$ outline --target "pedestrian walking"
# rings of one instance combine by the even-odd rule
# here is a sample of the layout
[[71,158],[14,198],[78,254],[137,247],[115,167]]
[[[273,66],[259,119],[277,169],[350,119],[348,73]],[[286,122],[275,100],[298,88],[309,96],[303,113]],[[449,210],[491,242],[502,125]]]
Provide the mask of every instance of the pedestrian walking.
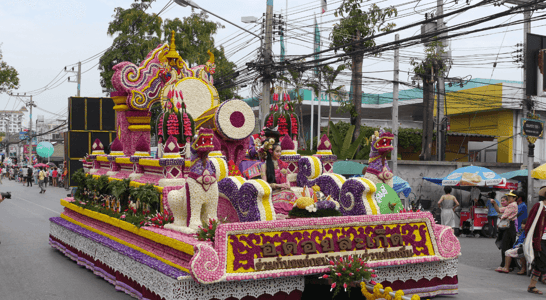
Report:
[[455,214],[455,208],[459,206],[459,203],[455,197],[451,194],[452,188],[447,185],[444,189],[445,193],[438,202],[438,206],[441,210],[441,224],[447,226],[452,227],[452,228],[456,227]]
[[45,187],[47,187],[48,181],[48,167],[44,167],[42,171],[44,172],[44,183]]
[[4,165],[2,168],[2,170],[0,176],[1,177],[3,178],[1,179],[5,179],[7,177],[8,171],[8,167]]
[[0,184],[3,184],[2,181],[3,174],[2,176],[3,173],[1,172],[6,168],[4,166],[0,166]]
[[25,167],[21,167],[19,171],[19,182],[21,182],[23,186],[25,185],[24,178],[26,175],[27,171],[26,166]]
[[493,198],[489,200],[494,206],[495,210],[499,213],[502,213],[499,223],[499,230],[504,231],[498,237],[496,243],[500,248],[502,257],[501,262],[500,268],[497,268],[497,270],[505,266],[505,252],[511,248],[515,242],[517,234],[516,227],[517,214],[518,212],[517,208],[516,199],[517,195],[512,191],[506,194],[508,206],[504,207],[499,207]]
[[26,177],[27,187],[32,187],[32,180],[33,170],[30,166],[27,171]]
[[58,186],[58,172],[56,167],[54,167],[52,173],[53,182],[53,186],[56,187]]
[[46,189],[44,189],[44,183],[46,176],[46,174],[42,167],[40,167],[40,170],[38,176],[39,181],[40,193],[45,193],[46,191]]
[[501,205],[499,201],[500,200],[495,199],[496,195],[496,192],[492,192],[487,196],[491,199],[490,200],[485,202],[488,209],[488,215],[487,217],[488,223],[492,229],[492,233],[490,237],[497,238],[498,230],[497,222],[498,218],[498,213],[495,209],[491,201],[489,201],[494,200],[497,204],[499,206]]
[[38,176],[39,168],[33,168],[33,172],[34,182],[36,184],[38,184]]
[[529,217],[526,223],[531,225],[525,227],[526,237],[523,248],[527,262],[530,262],[532,270],[530,283],[527,290],[530,293],[543,295],[543,292],[537,289],[536,285],[541,276],[542,275],[546,274],[546,236],[545,232],[546,224],[546,213],[545,209],[546,205],[546,187],[541,187],[539,194],[539,202],[534,205],[529,213]]
[[518,233],[517,239],[513,247],[505,252],[505,264],[502,268],[495,270],[501,273],[510,273],[510,266],[514,258],[520,260],[521,270],[516,274],[521,275],[526,275],[526,262],[523,247],[526,235],[525,234],[525,228],[527,219],[522,220],[521,229]]
[[63,183],[66,190],[68,190],[69,189],[68,184],[68,179],[67,175],[68,173],[68,169],[65,162],[63,166],[62,176],[63,180]]

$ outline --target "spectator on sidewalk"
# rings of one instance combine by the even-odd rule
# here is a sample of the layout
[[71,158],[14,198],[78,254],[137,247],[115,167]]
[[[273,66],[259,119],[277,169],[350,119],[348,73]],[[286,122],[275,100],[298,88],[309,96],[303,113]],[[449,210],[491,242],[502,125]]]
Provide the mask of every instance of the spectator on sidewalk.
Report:
[[30,166],[27,170],[27,172],[25,176],[26,176],[25,178],[27,183],[27,187],[32,187],[32,180],[33,168],[31,167]]
[[47,181],[49,181],[49,185],[52,186],[53,186],[53,182],[54,184],[53,179],[52,173],[53,171],[53,167],[50,167],[48,173],[49,180]]
[[506,195],[508,204],[506,207],[499,207],[493,198],[489,201],[494,205],[495,210],[499,213],[503,213],[499,219],[508,221],[508,228],[504,229],[501,235],[496,240],[500,242],[501,254],[502,258],[500,267],[504,267],[505,263],[505,252],[511,248],[515,242],[517,233],[515,221],[517,220],[517,216],[518,210],[516,202],[516,195],[511,191]]
[[[497,238],[498,230],[497,222],[498,218],[498,213],[495,209],[491,201],[486,201],[486,205],[488,209],[488,217],[487,215],[488,224],[490,224],[492,231],[491,237],[493,238]],[[499,207],[502,204],[496,198],[495,200],[496,194],[495,192],[490,192],[488,196],[490,200],[492,199],[496,202]]]
[[38,176],[39,168],[34,168],[33,171],[34,183],[37,184],[38,184]]
[[26,165],[24,166],[20,169],[20,171],[19,178],[20,176],[20,181],[22,184],[24,186],[26,182],[26,179],[25,181],[28,171],[28,169]]
[[525,228],[527,219],[522,220],[521,229],[518,233],[518,237],[513,247],[505,252],[505,263],[504,267],[498,268],[497,267],[496,271],[502,273],[510,273],[510,266],[513,258],[520,259],[521,270],[516,274],[521,275],[526,275],[526,263],[525,256],[523,252],[523,244],[525,240],[526,235],[525,234]]
[[518,218],[517,216],[518,224],[518,232],[521,228],[521,221],[528,218],[528,211],[526,203],[526,197],[525,192],[521,191],[515,192],[518,197],[516,201],[518,205]]

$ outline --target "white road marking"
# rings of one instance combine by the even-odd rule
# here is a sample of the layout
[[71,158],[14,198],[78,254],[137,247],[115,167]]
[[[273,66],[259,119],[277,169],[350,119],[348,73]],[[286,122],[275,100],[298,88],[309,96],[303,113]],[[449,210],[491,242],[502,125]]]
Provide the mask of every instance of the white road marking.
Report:
[[58,214],[61,214],[61,212],[58,212],[46,207],[35,203],[17,196],[16,199],[25,201],[34,205],[38,206],[42,208]]

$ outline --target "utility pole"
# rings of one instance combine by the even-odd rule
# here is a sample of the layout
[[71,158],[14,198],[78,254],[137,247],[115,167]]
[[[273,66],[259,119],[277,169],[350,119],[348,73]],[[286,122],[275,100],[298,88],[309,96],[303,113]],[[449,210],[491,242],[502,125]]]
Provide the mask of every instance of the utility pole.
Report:
[[[393,97],[392,123],[392,132],[394,136],[393,143],[393,150],[391,156],[393,163],[393,174],[397,175],[397,164],[398,148],[397,150],[398,142],[398,111],[399,89],[399,51],[398,44],[394,51],[394,60]],[[399,34],[395,34],[395,41],[399,41]]]
[[[524,166],[527,165],[528,174],[527,179],[527,202],[530,208],[532,207],[533,197],[533,179],[531,175],[534,163],[534,144],[528,142],[528,140],[522,137],[522,151],[523,149],[522,161]],[[524,66],[527,67],[528,57],[526,57],[525,52],[527,48],[527,34],[531,32],[530,22],[531,14],[531,10],[524,10],[524,44],[523,48],[524,54]],[[522,109],[522,118],[527,118],[527,115],[529,112],[527,107],[531,100],[527,93],[526,86],[528,78],[527,78],[525,69],[524,67],[523,76],[523,95],[524,99]],[[527,164],[525,162],[525,158],[529,158]]]
[[68,73],[75,73],[76,75],[76,79],[75,81],[71,81],[69,76],[68,78],[68,82],[78,83],[77,84],[77,92],[76,96],[79,97],[80,97],[81,84],[81,62],[78,62],[78,66],[77,71],[75,71],[73,66],[71,70],[66,69],[68,68],[66,66],[64,70],[64,71]]
[[[18,94],[15,96],[20,97],[26,97],[30,98],[29,102],[25,102],[25,106],[29,106],[29,127],[27,144],[27,148],[29,152],[29,162],[31,162],[32,152],[32,108],[37,106],[33,103],[32,95],[27,96],[26,93],[24,95],[20,95]],[[23,161],[24,159],[24,152],[23,154]],[[14,96],[16,95],[11,95]]]
[[[318,100],[318,118],[317,139],[317,148],[319,142],[321,138],[321,119],[322,121],[321,112],[321,103],[323,99],[322,86],[322,75],[321,68],[318,68],[318,72],[319,80],[318,84],[319,90],[318,88],[319,93]],[[321,36],[322,31],[320,25],[319,27],[319,45],[317,45],[321,48],[322,41]],[[320,18],[320,23],[322,26],[322,20],[323,14],[321,11]],[[319,54],[319,60],[322,56],[322,54]]]
[[[443,143],[444,135],[443,128],[444,110],[445,88],[444,73],[438,73],[437,88],[438,92],[437,97],[437,137],[436,141],[437,145],[437,160],[442,162],[445,150]],[[441,31],[444,27],[443,14],[443,0],[437,0],[437,13],[436,13],[439,17],[437,21],[437,31]],[[444,53],[443,40],[440,40],[437,50],[440,56],[441,61],[443,67],[444,57],[445,59]],[[445,36],[445,32],[439,35],[441,36]]]
[[273,0],[267,0],[266,12],[265,27],[264,55],[264,63],[266,66],[264,71],[264,75],[262,96],[262,100],[260,103],[260,110],[259,114],[262,125],[261,127],[265,126],[265,115],[269,108],[270,102],[270,91],[271,77],[269,64],[271,63],[272,36],[273,24]]

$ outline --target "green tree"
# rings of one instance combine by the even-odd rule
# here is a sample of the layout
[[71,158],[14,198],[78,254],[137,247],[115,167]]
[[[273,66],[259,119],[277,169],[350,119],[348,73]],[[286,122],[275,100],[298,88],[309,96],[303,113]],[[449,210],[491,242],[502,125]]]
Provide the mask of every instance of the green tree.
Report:
[[371,4],[367,11],[361,9],[363,0],[348,0],[343,2],[339,8],[333,13],[336,17],[341,16],[342,18],[338,24],[334,24],[334,28],[331,34],[332,43],[330,47],[342,47],[343,51],[351,57],[351,66],[353,90],[353,102],[355,114],[351,114],[351,124],[355,125],[355,129],[353,135],[353,139],[356,139],[360,133],[361,106],[362,90],[362,64],[365,49],[376,46],[374,35],[378,32],[387,32],[391,30],[395,27],[395,23],[387,23],[387,18],[392,17],[397,15],[397,10],[393,6],[383,9],[379,8],[376,4]]
[[99,61],[99,67],[101,77],[100,82],[101,86],[107,91],[113,91],[111,80],[114,73],[112,69],[115,65],[124,61],[129,61],[139,65],[142,60],[144,60],[148,53],[160,44],[162,31],[162,19],[155,14],[149,14],[145,11],[151,4],[152,0],[142,0],[132,4],[129,9],[125,9],[118,7],[114,9],[113,21],[109,23],[107,34],[115,37],[111,47],[102,56]]
[[215,85],[218,89],[220,99],[225,100],[233,98],[235,89],[234,80],[236,77],[234,73],[236,65],[225,57],[224,47],[215,48],[214,43],[214,36],[218,31],[224,27],[221,23],[210,21],[207,14],[203,12],[197,13],[193,12],[190,16],[182,19],[176,18],[172,20],[166,19],[163,26],[166,42],[170,42],[171,30],[175,30],[175,38],[176,48],[190,68],[198,65],[205,64],[209,57],[207,51],[211,51],[214,55],[216,67],[215,73],[213,77],[215,81]]
[[[19,89],[19,74],[16,69],[10,66],[4,61],[1,59],[3,58],[1,48],[0,51],[0,93],[7,93],[14,89]],[[0,42],[0,47],[2,45]]]

